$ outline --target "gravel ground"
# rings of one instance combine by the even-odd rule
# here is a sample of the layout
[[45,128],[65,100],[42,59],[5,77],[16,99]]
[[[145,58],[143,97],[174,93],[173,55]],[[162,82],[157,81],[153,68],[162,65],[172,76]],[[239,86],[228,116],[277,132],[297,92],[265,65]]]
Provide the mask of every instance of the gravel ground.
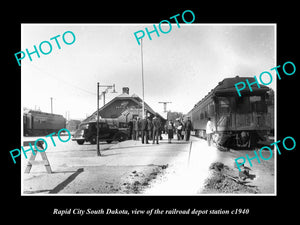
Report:
[[[83,194],[138,194],[142,193],[144,189],[148,187],[152,180],[156,178],[157,174],[162,173],[162,166],[150,166],[145,167],[125,166],[127,167],[119,166],[107,166],[91,168],[85,171],[85,175],[79,179],[74,181],[60,192],[62,194],[68,193]],[[99,173],[99,168],[104,172]],[[94,171],[94,169],[98,171],[96,174]]]
[[[28,161],[22,160],[23,165],[22,180],[23,180],[22,187],[24,194],[37,194],[41,195],[48,194],[60,194],[62,195],[75,194],[142,194],[158,176],[162,176],[169,163],[176,159],[178,154],[185,154],[186,144],[174,145],[176,144],[168,145],[165,140],[159,145],[142,145],[140,142],[130,141],[109,144],[101,143],[101,157],[96,157],[95,145],[85,144],[83,146],[71,141],[67,143],[59,143],[56,147],[48,148],[47,154],[53,173],[47,174],[43,165],[34,165],[29,174],[23,173]],[[40,154],[38,154],[36,160],[41,160]]]
[[136,170],[132,171],[129,175],[125,177],[124,182],[121,187],[119,191],[119,193],[132,194],[132,193],[136,194],[140,194],[144,192],[144,190],[148,188],[150,186],[151,182],[157,178],[157,176],[163,176],[164,171],[167,167],[167,165],[164,165],[160,166],[154,166],[148,170]]
[[[210,193],[214,192],[219,193],[228,193],[239,194],[243,193],[248,194],[246,193],[254,194],[259,193],[259,190],[257,186],[250,185],[249,186],[248,181],[244,181],[239,178],[240,177],[236,175],[235,171],[222,163],[218,162],[214,163],[212,163],[210,167],[211,173],[211,177],[206,180],[205,184],[205,188],[204,192]],[[254,177],[251,178],[254,179]]]
[[70,172],[58,172],[50,174],[42,173],[33,173],[25,179],[24,184],[25,189],[23,194],[103,194],[141,194],[151,183],[158,176],[164,173],[165,168],[167,168],[167,165],[163,165],[159,166],[155,165],[150,165],[146,166],[96,166],[80,168],[69,168]]
[[[250,168],[250,173],[251,177],[242,182],[238,182],[233,179],[229,178],[227,175],[234,178],[239,179],[239,171],[235,163],[235,158],[243,156],[244,158],[248,154],[250,158],[255,157],[253,150],[241,150],[237,151],[233,150],[228,151],[230,152],[218,152],[219,157],[210,166],[210,175],[206,180],[204,188],[201,192],[203,194],[220,194],[224,193],[241,194],[268,194],[274,195],[276,192],[275,188],[276,186],[276,172],[274,162],[274,157],[267,161],[261,160],[260,164],[256,159],[251,161],[253,165],[252,168],[247,160],[244,166]],[[224,167],[221,171],[217,170],[214,166],[215,163],[220,163],[224,165]],[[268,159],[268,152],[262,152],[263,156]]]

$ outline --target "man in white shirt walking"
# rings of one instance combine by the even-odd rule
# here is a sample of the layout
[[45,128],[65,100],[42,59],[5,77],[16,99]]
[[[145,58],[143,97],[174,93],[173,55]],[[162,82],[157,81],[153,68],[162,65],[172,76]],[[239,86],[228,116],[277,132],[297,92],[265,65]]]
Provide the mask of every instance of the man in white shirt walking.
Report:
[[211,122],[211,118],[208,118],[208,121],[206,127],[206,131],[208,146],[211,146],[212,136],[212,135],[214,131],[213,123]]

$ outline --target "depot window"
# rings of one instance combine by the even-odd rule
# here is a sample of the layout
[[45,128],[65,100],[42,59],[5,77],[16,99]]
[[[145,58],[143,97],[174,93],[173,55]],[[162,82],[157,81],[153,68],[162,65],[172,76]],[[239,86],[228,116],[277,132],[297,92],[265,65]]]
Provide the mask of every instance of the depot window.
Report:
[[119,128],[128,128],[128,123],[123,122],[119,122]]

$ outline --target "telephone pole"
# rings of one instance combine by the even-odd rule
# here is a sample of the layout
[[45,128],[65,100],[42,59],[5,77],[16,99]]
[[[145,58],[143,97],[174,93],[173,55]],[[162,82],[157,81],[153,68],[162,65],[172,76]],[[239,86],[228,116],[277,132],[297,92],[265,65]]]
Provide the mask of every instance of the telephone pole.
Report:
[[142,118],[145,118],[145,111],[144,96],[144,76],[143,61],[143,42],[142,40],[144,39],[141,39],[141,59],[142,75]]
[[97,147],[97,156],[101,156],[99,142],[99,82],[97,82],[97,137],[96,135],[97,141],[96,139]]
[[105,95],[109,89],[113,89],[112,93],[118,93],[115,90],[115,84],[111,85],[99,85],[99,82],[97,82],[97,126],[96,124],[97,128],[97,135],[96,137],[97,141],[96,139],[97,147],[97,156],[101,156],[100,150],[99,133],[99,100],[101,96],[99,94],[99,88],[101,87],[105,87],[106,89],[106,90],[102,92],[103,98],[103,103],[105,106]]
[[53,114],[53,104],[52,103],[53,97],[50,97],[51,103],[51,114]]
[[169,103],[173,103],[171,102],[157,102],[163,104],[164,108],[164,113],[167,112],[167,104]]

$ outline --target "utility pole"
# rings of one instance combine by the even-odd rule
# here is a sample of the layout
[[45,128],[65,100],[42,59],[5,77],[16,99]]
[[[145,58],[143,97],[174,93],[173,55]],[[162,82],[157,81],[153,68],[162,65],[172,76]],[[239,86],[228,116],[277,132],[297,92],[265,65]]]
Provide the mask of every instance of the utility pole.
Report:
[[97,147],[97,156],[101,156],[99,142],[99,82],[97,82],[97,137],[96,135],[97,141],[96,139]]
[[97,147],[97,156],[101,156],[100,148],[99,135],[99,98],[102,96],[99,96],[99,88],[102,87],[106,87],[106,90],[102,92],[103,98],[103,102],[105,106],[105,95],[109,89],[113,89],[112,93],[118,93],[115,90],[115,84],[111,85],[99,85],[99,82],[97,82],[97,126],[96,124],[97,128],[97,137],[96,135],[97,141],[96,139]]
[[142,73],[142,118],[145,118],[145,112],[144,97],[144,79],[143,64],[143,39],[141,39],[141,57]]
[[51,114],[53,114],[53,104],[52,103],[53,97],[50,97],[51,103]]
[[103,100],[103,105],[105,105],[105,96],[106,92],[104,91],[102,92]]
[[164,105],[164,113],[167,112],[167,104],[169,103],[173,103],[171,102],[158,102],[161,103]]

